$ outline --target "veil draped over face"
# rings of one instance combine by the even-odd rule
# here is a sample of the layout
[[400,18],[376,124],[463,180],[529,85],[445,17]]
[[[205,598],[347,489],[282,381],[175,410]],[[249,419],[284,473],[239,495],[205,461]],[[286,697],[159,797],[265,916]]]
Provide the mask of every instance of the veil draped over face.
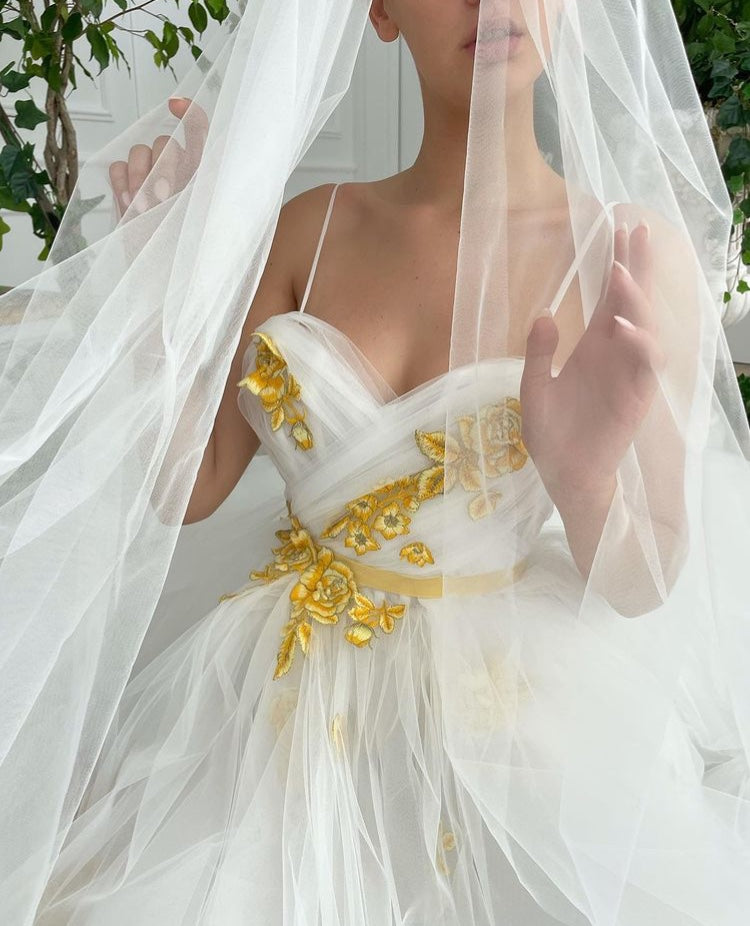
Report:
[[[434,632],[432,656],[444,709],[443,741],[462,784],[535,901],[561,923],[630,926],[739,926],[750,907],[750,591],[744,559],[750,546],[750,435],[720,320],[732,210],[669,0],[485,0],[480,4],[451,340],[447,417],[422,439],[437,469],[440,542],[433,551],[446,619]],[[155,195],[159,161],[124,216],[95,238],[85,216],[93,198],[111,195],[108,167],[132,147],[167,133],[166,159],[180,135],[160,103],[85,163],[49,258],[38,275],[0,298],[0,792],[2,799],[0,910],[9,925],[30,922],[80,802],[147,630],[154,630],[181,524],[245,318],[267,259],[287,180],[348,87],[370,9],[368,0],[249,0],[229,17],[177,89],[208,114],[206,143],[166,201]],[[468,629],[454,618],[465,578],[522,568],[528,579],[503,588],[502,607]],[[529,99],[549,209],[513,201],[518,130]],[[468,675],[497,712],[501,688],[515,692],[500,724],[472,725],[458,709]],[[523,620],[529,588],[538,597],[540,619]],[[561,338],[553,357],[552,315]]]

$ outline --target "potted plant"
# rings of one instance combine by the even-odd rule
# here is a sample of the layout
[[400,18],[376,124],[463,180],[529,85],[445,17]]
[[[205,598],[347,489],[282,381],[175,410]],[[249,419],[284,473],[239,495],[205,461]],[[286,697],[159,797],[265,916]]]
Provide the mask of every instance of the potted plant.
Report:
[[673,0],[673,5],[699,94],[702,100],[729,192],[735,207],[729,257],[729,271],[725,296],[727,324],[744,315],[750,307],[750,185],[750,4],[745,0]]
[[[0,0],[0,40],[17,42],[18,56],[0,71],[0,208],[28,214],[35,235],[44,242],[37,259],[45,261],[78,178],[79,165],[76,132],[68,111],[68,96],[77,85],[79,71],[93,81],[113,62],[124,61],[130,75],[130,64],[115,40],[119,30],[139,36],[152,45],[155,66],[172,69],[170,62],[185,41],[195,59],[199,59],[203,51],[195,42],[195,33],[204,34],[209,16],[221,24],[230,14],[225,0],[189,0],[188,17],[193,28],[173,24],[165,15],[148,11],[161,25],[161,36],[152,29],[134,29],[123,26],[123,17],[132,11],[147,8],[154,0],[136,3],[125,0],[114,0],[117,9],[104,16],[104,0],[68,0],[64,3],[44,0],[41,12],[32,0]],[[28,89],[34,81],[43,81],[44,112],[30,99],[15,98],[12,110],[7,97]],[[21,134],[47,122],[42,166],[32,143]],[[0,244],[11,228],[0,216]],[[94,58],[100,68],[94,76],[85,65]],[[84,204],[90,210],[101,200],[100,196]]]

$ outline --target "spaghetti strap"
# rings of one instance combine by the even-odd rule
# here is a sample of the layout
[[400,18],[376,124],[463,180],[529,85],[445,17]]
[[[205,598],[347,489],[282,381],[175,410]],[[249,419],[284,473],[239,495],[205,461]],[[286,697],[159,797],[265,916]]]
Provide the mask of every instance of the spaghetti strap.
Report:
[[337,183],[333,188],[324,222],[318,243],[316,252],[308,278],[306,287],[302,302],[299,309],[300,314],[304,312],[309,297],[320,256],[324,239],[329,225],[333,209],[336,194],[341,183]]
[[614,206],[619,205],[615,200],[605,206],[598,217],[589,230],[579,251],[564,277],[549,306],[550,314],[555,315],[569,286],[580,268],[581,263],[606,217],[610,215]]

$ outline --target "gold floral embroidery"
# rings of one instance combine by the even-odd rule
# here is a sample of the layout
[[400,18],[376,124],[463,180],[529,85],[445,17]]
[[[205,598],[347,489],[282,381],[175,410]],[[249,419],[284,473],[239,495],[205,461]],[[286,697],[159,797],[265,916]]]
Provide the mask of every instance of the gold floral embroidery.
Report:
[[314,445],[311,431],[305,421],[306,413],[300,399],[301,390],[299,385],[289,371],[287,365],[272,338],[263,332],[255,331],[252,336],[256,341],[256,368],[239,382],[237,386],[246,388],[260,399],[265,412],[271,416],[271,428],[276,431],[286,422],[290,428],[290,433],[299,449],[308,450]]
[[346,752],[347,738],[347,733],[346,716],[340,713],[336,713],[332,719],[330,727],[330,737],[336,752],[339,757],[343,756]]
[[436,856],[436,862],[438,869],[442,874],[449,876],[450,872],[445,853],[455,851],[456,847],[456,839],[455,834],[451,831],[445,831],[442,819],[439,824],[438,841]]
[[395,626],[395,619],[403,617],[405,610],[405,605],[389,605],[384,601],[378,606],[365,595],[358,592],[354,596],[354,606],[349,610],[349,615],[359,623],[347,631],[346,636],[347,640],[357,646],[361,647],[367,644],[372,638],[374,630],[378,627],[388,634],[392,633]]
[[[431,472],[439,468],[434,466],[427,469],[375,487],[372,491],[347,503],[343,514],[337,517],[322,533],[322,537],[327,539],[337,537],[346,529],[345,546],[351,548],[360,556],[371,550],[377,550],[382,547],[374,534],[378,534],[387,541],[409,533],[411,522],[411,513],[419,509],[421,502],[435,495],[435,482]],[[417,543],[403,547],[400,555],[420,567],[434,562],[432,554],[425,544]]]
[[[486,478],[495,479],[522,468],[528,460],[528,454],[521,437],[521,412],[519,399],[507,396],[502,402],[485,405],[477,416],[462,416],[457,421],[458,433],[455,437],[442,431],[415,431],[415,443],[431,464],[418,472],[378,486],[371,491],[347,503],[344,511],[327,526],[322,535],[326,539],[337,537],[346,530],[345,546],[354,550],[358,556],[382,548],[376,534],[388,541],[409,533],[413,514],[423,502],[450,491],[458,484],[473,496],[468,505],[469,515],[476,520],[487,516],[495,510],[502,494],[493,488],[483,492],[483,467]],[[416,541],[401,548],[399,556],[420,567],[434,563],[433,553],[423,542]]]
[[297,688],[285,688],[271,702],[269,713],[269,720],[276,730],[277,736],[280,735],[287,721],[297,708],[299,692]]
[[446,435],[444,431],[430,432],[416,431],[416,438],[419,448],[436,466],[440,473],[440,488],[436,480],[435,488],[442,492],[450,492],[458,483],[467,492],[474,496],[468,504],[469,515],[476,520],[487,516],[495,510],[502,495],[498,490],[483,491],[483,468],[486,479],[495,479],[520,469],[527,463],[528,454],[521,437],[521,409],[519,399],[508,396],[498,403],[488,404],[481,408],[479,416],[468,415],[457,418],[458,436]]
[[423,542],[416,542],[403,547],[400,552],[400,557],[405,558],[408,562],[420,566],[435,563],[432,554],[428,547]]
[[519,663],[516,652],[485,652],[482,662],[473,667],[467,666],[455,674],[455,687],[451,693],[450,710],[460,721],[462,728],[470,733],[484,734],[507,725],[530,698],[532,691],[531,685]]
[[[388,605],[384,600],[378,605],[360,592],[351,570],[346,564],[335,559],[333,551],[318,544],[295,516],[290,513],[291,529],[275,532],[282,545],[272,549],[274,561],[262,570],[252,572],[249,578],[269,583],[296,572],[300,575],[289,594],[291,608],[290,617],[282,629],[282,642],[277,655],[276,679],[288,673],[293,664],[295,652],[298,645],[304,656],[308,654],[315,624],[335,625],[346,610],[353,623],[345,632],[345,639],[353,645],[361,648],[369,644],[379,629],[388,634],[393,632],[396,619],[404,616],[406,605]],[[221,596],[222,601],[248,594],[249,590]]]

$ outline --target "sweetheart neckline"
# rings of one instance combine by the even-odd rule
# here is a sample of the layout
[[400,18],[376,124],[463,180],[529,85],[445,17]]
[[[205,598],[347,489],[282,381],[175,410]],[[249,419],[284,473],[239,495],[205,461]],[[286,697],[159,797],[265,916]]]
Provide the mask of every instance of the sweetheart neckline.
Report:
[[522,367],[525,361],[524,357],[516,355],[508,355],[504,357],[491,358],[449,369],[401,394],[396,392],[351,337],[336,325],[318,316],[296,310],[292,310],[272,315],[254,330],[262,332],[267,324],[276,324],[275,320],[288,318],[303,324],[310,320],[322,328],[332,332],[346,343],[361,363],[384,390],[391,395],[384,402],[372,392],[352,364],[344,356],[342,359],[353,380],[364,394],[371,399],[379,410],[397,406],[436,386],[448,377],[457,374],[465,375],[478,366],[485,364],[496,364],[510,361]]

